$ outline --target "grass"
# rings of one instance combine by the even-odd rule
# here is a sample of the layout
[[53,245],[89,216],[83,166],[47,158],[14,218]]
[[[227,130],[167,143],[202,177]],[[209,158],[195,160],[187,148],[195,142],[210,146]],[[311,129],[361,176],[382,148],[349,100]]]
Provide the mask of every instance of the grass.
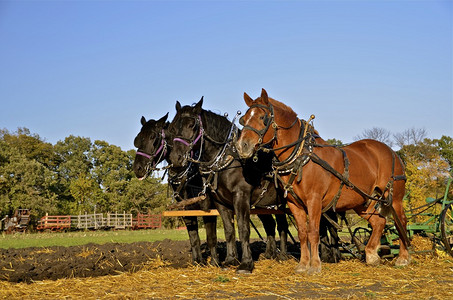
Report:
[[[64,233],[53,232],[51,233],[18,233],[9,235],[3,234],[0,237],[0,247],[5,249],[12,248],[44,247],[59,246],[71,246],[84,245],[92,243],[96,244],[115,243],[130,243],[143,241],[152,242],[166,239],[177,240],[188,240],[187,230],[183,229],[159,229],[157,230],[135,230],[107,231],[76,231]],[[206,241],[206,232],[204,228],[199,229],[200,238],[202,242]],[[217,236],[219,240],[225,240],[223,229],[217,228]],[[251,239],[258,239],[259,237],[255,230],[251,229]],[[265,233],[263,227],[257,227],[264,239]],[[294,236],[296,236],[294,231],[294,226],[291,230]],[[237,240],[239,235],[236,231]]]
[[[78,231],[63,233],[51,232],[53,233],[32,233],[5,235],[4,233],[0,238],[0,248],[16,248],[39,247],[62,246],[70,246],[83,245],[93,243],[97,244],[114,243],[130,243],[142,241],[147,241],[151,242],[165,239],[180,240],[186,240],[188,235],[186,230],[174,230],[161,229],[157,230],[138,230],[134,231],[130,230],[112,231]],[[200,238],[205,238],[204,230],[200,230]]]

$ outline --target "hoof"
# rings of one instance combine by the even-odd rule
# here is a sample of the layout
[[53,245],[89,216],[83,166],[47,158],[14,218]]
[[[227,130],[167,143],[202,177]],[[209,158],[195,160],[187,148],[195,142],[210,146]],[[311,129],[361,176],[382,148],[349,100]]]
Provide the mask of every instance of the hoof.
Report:
[[395,266],[404,266],[409,265],[411,260],[409,256],[409,258],[406,258],[398,257],[395,263]]
[[270,252],[266,252],[262,254],[262,257],[265,259],[272,259],[276,257],[277,255],[274,253]]
[[380,264],[380,258],[377,254],[373,254],[371,255],[367,255],[366,258],[366,262],[367,264],[372,266],[376,266]]
[[300,264],[298,264],[295,269],[295,272],[298,273],[307,273],[309,269],[309,266]]
[[286,261],[292,258],[292,256],[286,253],[279,253],[277,256],[277,260],[280,261]]
[[321,271],[321,266],[317,267],[310,267],[307,272],[308,276],[309,275],[319,274]]
[[237,269],[236,272],[238,274],[251,274],[253,269],[254,269],[254,265],[253,261],[250,263],[241,263]]
[[229,258],[225,259],[225,260],[223,264],[224,267],[237,266],[239,265],[239,263],[237,259],[233,258]]
[[216,267],[220,267],[221,265],[219,261],[217,260],[215,260],[211,259],[208,264],[210,266]]
[[252,274],[252,271],[248,270],[237,269],[236,272],[238,274]]

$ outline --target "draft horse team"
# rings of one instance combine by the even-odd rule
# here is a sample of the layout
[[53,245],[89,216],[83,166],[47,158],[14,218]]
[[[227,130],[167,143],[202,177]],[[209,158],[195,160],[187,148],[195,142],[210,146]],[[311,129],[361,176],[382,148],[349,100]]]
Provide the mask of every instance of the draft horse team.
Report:
[[[300,261],[294,271],[301,273],[317,273],[321,271],[321,260],[319,255],[320,235],[325,226],[322,222],[324,214],[353,210],[370,224],[373,231],[365,248],[366,263],[372,265],[380,264],[378,252],[387,216],[393,217],[400,241],[400,249],[396,264],[400,266],[410,264],[409,245],[406,230],[406,219],[402,202],[405,192],[405,176],[403,163],[394,151],[383,143],[369,139],[361,140],[342,147],[331,145],[321,138],[312,125],[313,114],[308,121],[300,119],[290,107],[268,96],[264,88],[260,96],[254,100],[244,92],[244,100],[249,109],[239,120],[242,130],[236,127],[235,120],[239,112],[231,123],[226,117],[202,109],[203,97],[196,105],[183,107],[177,102],[176,115],[172,122],[167,121],[168,114],[157,121],[141,118],[142,129],[133,142],[138,149],[133,167],[138,179],[145,179],[161,161],[167,160],[169,181],[174,191],[173,197],[185,209],[204,209],[217,208],[223,221],[227,246],[227,256],[223,265],[239,265],[237,273],[249,273],[254,269],[250,248],[250,207],[279,207],[282,211],[287,205],[295,220],[300,242]],[[277,226],[280,236],[280,253],[276,247],[274,218],[269,215],[260,217],[267,235],[266,257],[286,258],[286,236],[288,229],[285,216],[277,218]],[[197,217],[185,217],[188,228],[194,262],[204,262],[200,250]],[[205,220],[212,265],[220,265],[216,249],[215,216]],[[237,216],[242,252],[241,260],[237,258],[233,214]]]

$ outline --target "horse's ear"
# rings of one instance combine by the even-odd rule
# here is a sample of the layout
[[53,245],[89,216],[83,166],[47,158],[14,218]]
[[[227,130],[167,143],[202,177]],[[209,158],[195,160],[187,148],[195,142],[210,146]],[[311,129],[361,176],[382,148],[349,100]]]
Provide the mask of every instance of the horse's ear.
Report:
[[204,97],[203,95],[200,100],[194,107],[194,111],[196,114],[200,114],[202,110],[202,106]]
[[168,117],[168,111],[167,114],[162,117],[162,118],[157,121],[157,123],[162,124],[160,123],[164,124],[166,121]]
[[246,93],[244,91],[244,100],[246,104],[246,105],[250,107],[253,103],[254,100]]
[[261,100],[265,103],[263,104],[267,104],[269,103],[268,96],[268,95],[265,89],[263,87],[261,94]]
[[178,112],[181,108],[181,103],[180,105],[179,101],[177,101],[175,107]]
[[146,124],[146,118],[145,120],[144,116],[141,117],[141,122],[142,126]]

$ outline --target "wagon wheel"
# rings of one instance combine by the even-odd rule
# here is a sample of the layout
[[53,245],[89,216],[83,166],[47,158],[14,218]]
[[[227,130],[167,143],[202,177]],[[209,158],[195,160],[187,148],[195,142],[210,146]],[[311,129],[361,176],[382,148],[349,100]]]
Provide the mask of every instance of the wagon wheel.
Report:
[[444,244],[446,252],[448,252],[452,257],[453,255],[453,209],[452,204],[449,204],[449,205],[445,207],[443,211],[441,213],[441,235],[442,241]]
[[372,232],[369,228],[359,227],[354,230],[352,237],[352,243],[354,243],[359,253],[364,254],[365,247],[367,244]]

